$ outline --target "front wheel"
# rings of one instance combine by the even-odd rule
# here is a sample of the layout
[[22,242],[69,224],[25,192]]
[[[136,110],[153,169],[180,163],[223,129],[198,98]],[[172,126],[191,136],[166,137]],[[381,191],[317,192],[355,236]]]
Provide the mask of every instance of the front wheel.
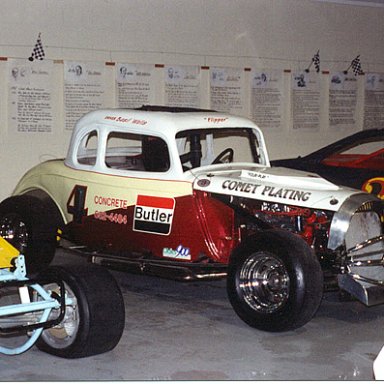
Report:
[[[104,268],[90,264],[73,267],[63,266],[49,268],[40,275],[41,280],[56,281],[64,281],[66,300],[65,316],[61,323],[54,327],[44,330],[36,344],[38,348],[50,354],[66,358],[79,358],[104,353],[114,348],[118,343],[123,333],[125,322],[125,313],[123,297],[117,283],[111,274]],[[57,284],[50,284],[43,287],[59,295],[59,288]],[[53,314],[54,319],[58,314]]]
[[57,244],[57,230],[62,223],[62,219],[53,203],[41,200],[37,197],[25,195],[13,196],[2,201],[0,205],[0,235],[17,249],[21,253],[25,256],[27,273],[32,274],[36,273],[44,269],[50,264],[54,257]]
[[303,325],[313,317],[321,302],[323,291],[323,276],[320,265],[310,247],[299,237],[286,231],[274,230],[268,230],[240,245],[232,254],[228,268],[227,289],[229,299],[234,309],[241,319],[251,326],[262,330],[274,332],[293,330]]

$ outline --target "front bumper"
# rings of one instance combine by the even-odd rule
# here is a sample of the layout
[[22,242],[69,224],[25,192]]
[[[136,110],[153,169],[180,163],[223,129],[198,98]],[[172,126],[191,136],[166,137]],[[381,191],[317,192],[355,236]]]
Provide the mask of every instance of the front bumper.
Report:
[[339,250],[341,258],[341,273],[337,276],[339,287],[349,293],[367,306],[384,303],[384,262],[383,258],[384,252],[383,218],[384,214],[384,201],[365,193],[357,193],[349,197],[334,215],[330,229],[328,248],[335,251]]
[[384,235],[380,235],[358,244],[347,251],[347,260],[345,273],[338,275],[338,283],[340,288],[346,291],[355,297],[361,302],[368,306],[370,306],[384,303],[384,258],[383,254],[384,244]]

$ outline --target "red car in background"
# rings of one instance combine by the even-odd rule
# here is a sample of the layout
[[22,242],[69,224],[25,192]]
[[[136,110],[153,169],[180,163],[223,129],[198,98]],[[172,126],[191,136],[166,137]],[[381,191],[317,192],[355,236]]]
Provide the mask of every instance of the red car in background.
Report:
[[271,161],[271,166],[280,166],[317,173],[321,176],[336,184],[364,190],[377,196],[384,200],[384,129],[374,129],[370,130],[365,130],[346,137],[336,142],[318,150],[306,156],[290,159],[286,159]]

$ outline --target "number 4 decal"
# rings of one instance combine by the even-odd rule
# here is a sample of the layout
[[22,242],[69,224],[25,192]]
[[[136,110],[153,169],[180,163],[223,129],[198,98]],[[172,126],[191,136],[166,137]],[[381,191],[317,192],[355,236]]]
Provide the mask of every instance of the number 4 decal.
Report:
[[85,208],[85,204],[86,198],[87,188],[86,186],[76,185],[73,189],[68,199],[67,204],[67,212],[73,216],[73,220],[75,223],[82,224],[82,218],[88,214],[88,208]]

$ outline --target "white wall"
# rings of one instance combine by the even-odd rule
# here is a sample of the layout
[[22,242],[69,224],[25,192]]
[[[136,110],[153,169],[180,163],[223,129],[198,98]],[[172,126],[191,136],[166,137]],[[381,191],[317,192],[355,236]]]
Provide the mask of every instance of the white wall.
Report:
[[[315,52],[321,50],[321,68],[338,71],[346,69],[353,58],[360,53],[364,71],[384,72],[384,7],[365,6],[310,0],[0,0],[0,56],[10,58],[28,58],[35,43],[37,35],[41,32],[47,59],[60,60],[85,60],[161,64],[185,64],[301,70],[306,68]],[[22,174],[33,165],[48,157],[65,156],[70,133],[59,125],[52,134],[36,137],[30,134],[11,134],[7,127],[7,81],[4,73],[5,61],[0,61],[0,112],[1,172],[3,183],[0,193],[0,200],[9,195]],[[330,132],[323,115],[324,124],[318,132],[294,132],[288,120],[283,132],[265,133],[272,158],[305,154],[350,133],[345,131]],[[58,93],[56,101],[60,102],[62,86],[58,72]]]

